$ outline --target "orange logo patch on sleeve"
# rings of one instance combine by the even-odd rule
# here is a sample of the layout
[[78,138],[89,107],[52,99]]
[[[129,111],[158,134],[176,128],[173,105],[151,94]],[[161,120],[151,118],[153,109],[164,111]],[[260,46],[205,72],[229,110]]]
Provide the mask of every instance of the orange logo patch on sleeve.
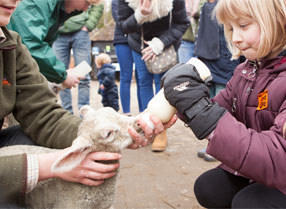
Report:
[[258,94],[258,108],[257,106],[256,110],[262,110],[267,108],[268,106],[268,90],[266,89],[265,91]]
[[2,81],[2,86],[8,85],[8,86],[12,85],[8,82],[10,81],[7,81],[4,77],[3,83]]

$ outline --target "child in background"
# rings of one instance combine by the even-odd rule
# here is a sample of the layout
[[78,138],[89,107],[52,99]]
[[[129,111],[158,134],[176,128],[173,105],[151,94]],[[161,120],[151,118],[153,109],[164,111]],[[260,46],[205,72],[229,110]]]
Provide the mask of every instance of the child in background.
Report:
[[206,152],[223,163],[218,167],[207,171],[196,180],[194,190],[198,202],[205,208],[286,208],[286,168],[285,164],[286,158],[286,59],[285,51],[286,43],[286,0],[219,0],[214,10],[218,22],[223,24],[226,39],[233,58],[237,59],[243,54],[247,60],[236,67],[233,76],[227,84],[225,89],[221,90],[214,98],[210,99],[208,87],[199,77],[195,69],[190,65],[178,65],[167,72],[162,79],[165,95],[168,101],[184,116],[183,120],[192,130],[198,139],[205,139],[210,140]]
[[117,111],[119,110],[118,97],[118,88],[115,82],[115,68],[112,64],[111,65],[112,61],[109,55],[104,53],[102,53],[97,56],[95,61],[96,65],[96,66],[99,70],[97,76],[98,79],[100,84],[99,88],[99,92],[102,96],[102,103],[104,107],[111,107],[115,110]]

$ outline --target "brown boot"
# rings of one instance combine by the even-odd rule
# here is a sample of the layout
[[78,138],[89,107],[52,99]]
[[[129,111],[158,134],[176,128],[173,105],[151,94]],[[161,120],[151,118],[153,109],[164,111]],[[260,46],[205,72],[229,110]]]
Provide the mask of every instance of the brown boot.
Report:
[[167,138],[166,131],[165,129],[162,133],[156,136],[152,144],[152,151],[155,152],[161,152],[165,150],[167,145]]

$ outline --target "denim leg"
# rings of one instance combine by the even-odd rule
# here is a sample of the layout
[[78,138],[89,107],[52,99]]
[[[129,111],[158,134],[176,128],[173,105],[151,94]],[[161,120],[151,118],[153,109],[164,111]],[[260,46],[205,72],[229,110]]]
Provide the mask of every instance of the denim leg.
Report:
[[[65,64],[66,69],[70,68],[69,67],[70,59],[71,41],[72,39],[71,35],[67,34],[61,34],[56,40],[53,44],[52,48],[58,60],[59,60]],[[73,113],[72,104],[72,98],[70,89],[65,89],[59,93],[62,103],[62,107],[67,110]]]
[[62,107],[67,110],[71,112],[72,113],[73,113],[72,102],[72,97],[71,90],[69,89],[63,89],[65,90],[61,90],[59,93],[61,100]]
[[144,111],[141,100],[140,93],[140,89],[139,82],[138,73],[136,69],[135,70],[135,77],[137,89],[137,95],[139,110],[139,112],[143,112]]
[[[75,33],[74,32],[73,39],[72,48],[75,61],[75,65],[79,65],[82,61],[86,61],[90,66],[91,62],[91,43],[88,32],[82,30]],[[80,80],[80,82],[78,86],[78,109],[85,105],[89,105],[90,101],[90,76],[91,75],[87,74],[84,79]]]
[[132,79],[133,69],[133,59],[131,50],[128,45],[129,44],[116,44],[115,47],[116,53],[120,67],[120,92],[121,104],[123,111],[123,113],[130,113],[130,87]]
[[181,44],[178,50],[178,54],[179,62],[181,63],[185,63],[189,61],[189,59],[193,57],[194,56],[193,52],[194,54],[194,43],[186,41],[184,41],[182,40]]
[[[0,147],[10,146],[17,145],[36,145],[36,143],[27,135],[23,132],[22,128],[18,125],[14,126],[12,126],[7,128],[0,131]],[[1,209],[1,204],[0,207]]]
[[143,110],[145,110],[147,107],[148,103],[152,98],[154,95],[153,82],[153,78],[154,74],[149,73],[146,67],[144,60],[140,59],[143,57],[141,55],[136,52],[132,50],[132,53],[135,64],[135,67],[137,71],[139,80],[139,84],[140,90],[139,88],[140,93],[140,97]]
[[160,83],[161,79],[165,73],[160,73],[162,74],[154,74],[155,89],[156,94],[159,92],[160,88]]

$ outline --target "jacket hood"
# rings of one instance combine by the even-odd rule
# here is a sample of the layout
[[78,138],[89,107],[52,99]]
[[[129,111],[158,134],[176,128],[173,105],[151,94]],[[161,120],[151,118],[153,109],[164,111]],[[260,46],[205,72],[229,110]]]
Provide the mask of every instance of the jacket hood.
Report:
[[[154,9],[152,12],[146,19],[144,22],[152,22],[163,17],[167,16],[169,13],[173,8],[173,1],[175,0],[156,0],[161,2],[158,5],[159,8],[158,9],[159,14],[155,14]],[[135,11],[140,5],[140,0],[125,0],[128,4],[128,6],[132,8]]]
[[101,68],[103,69],[104,68],[111,68],[115,70],[117,68],[115,66],[109,63],[107,64],[103,64]]

